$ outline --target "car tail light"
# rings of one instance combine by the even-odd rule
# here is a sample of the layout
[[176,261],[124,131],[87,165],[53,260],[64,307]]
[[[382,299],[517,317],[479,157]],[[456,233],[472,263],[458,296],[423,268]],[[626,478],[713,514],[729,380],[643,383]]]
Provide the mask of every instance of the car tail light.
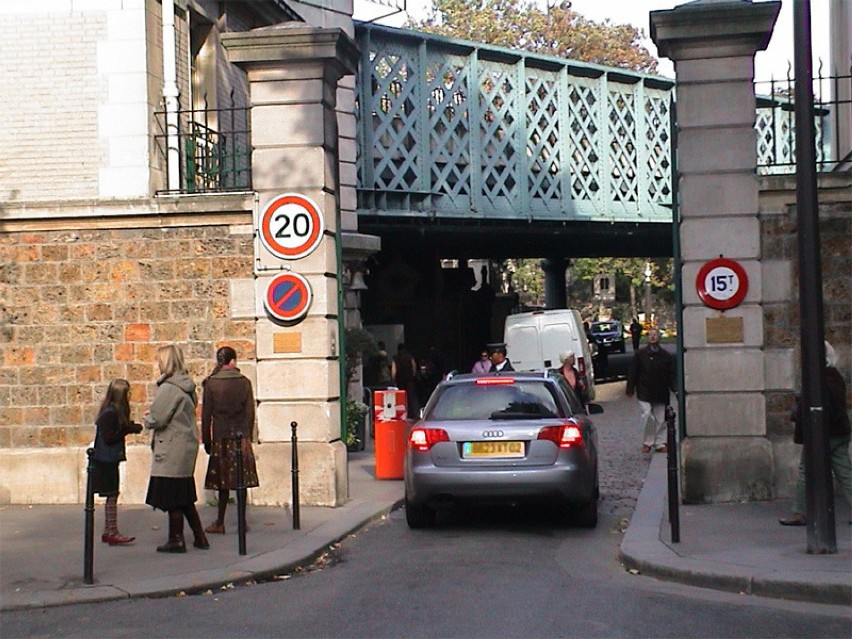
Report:
[[587,376],[585,361],[584,357],[577,356],[576,360],[578,371],[581,376]]
[[550,440],[557,444],[560,448],[567,449],[577,447],[583,445],[583,438],[582,429],[574,422],[570,422],[557,426],[550,426],[542,428],[539,432],[537,439],[542,440]]
[[422,452],[426,452],[435,444],[439,442],[450,441],[447,431],[443,429],[425,428],[414,428],[411,432],[409,438],[409,446],[414,450]]

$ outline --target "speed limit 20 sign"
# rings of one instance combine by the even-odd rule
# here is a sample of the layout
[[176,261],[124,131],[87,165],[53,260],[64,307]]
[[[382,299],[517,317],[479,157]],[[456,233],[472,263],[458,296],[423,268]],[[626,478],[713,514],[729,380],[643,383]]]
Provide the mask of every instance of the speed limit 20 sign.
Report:
[[275,256],[285,259],[297,259],[307,256],[316,249],[322,238],[325,228],[324,217],[320,208],[314,201],[304,195],[293,193],[285,193],[275,197],[266,205],[261,213],[259,223],[259,234],[262,244]]
[[716,258],[705,263],[699,271],[696,280],[696,286],[699,297],[706,306],[719,310],[727,310],[738,306],[745,298],[748,288],[748,278],[746,272],[740,264],[727,258]]

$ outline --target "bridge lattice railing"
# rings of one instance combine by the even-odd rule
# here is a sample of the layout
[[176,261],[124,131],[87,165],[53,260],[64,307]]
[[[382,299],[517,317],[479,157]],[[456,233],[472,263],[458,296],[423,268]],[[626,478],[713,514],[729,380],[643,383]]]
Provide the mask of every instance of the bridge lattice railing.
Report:
[[671,220],[672,179],[671,152],[672,81],[647,75],[373,25],[358,24],[355,31],[363,54],[358,81],[358,156],[359,210],[392,215],[503,218],[539,220],[665,221]]

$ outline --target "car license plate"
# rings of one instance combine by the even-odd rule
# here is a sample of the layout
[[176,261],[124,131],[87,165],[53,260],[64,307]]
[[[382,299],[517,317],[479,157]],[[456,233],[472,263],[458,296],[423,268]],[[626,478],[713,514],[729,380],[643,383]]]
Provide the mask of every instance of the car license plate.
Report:
[[484,457],[515,458],[524,457],[524,443],[521,441],[486,441],[482,442],[463,442],[463,458],[482,458]]

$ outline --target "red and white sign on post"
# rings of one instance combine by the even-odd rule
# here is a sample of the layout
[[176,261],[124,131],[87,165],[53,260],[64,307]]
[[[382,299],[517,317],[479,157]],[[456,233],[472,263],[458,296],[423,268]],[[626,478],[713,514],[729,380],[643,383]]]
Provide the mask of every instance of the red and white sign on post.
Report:
[[698,273],[696,280],[696,286],[699,297],[706,306],[719,310],[727,310],[738,306],[744,299],[748,290],[748,277],[742,266],[734,260],[721,257],[709,261],[702,266]]
[[259,234],[262,244],[274,255],[280,258],[290,260],[302,258],[313,252],[319,244],[325,230],[324,216],[319,206],[311,199],[303,195],[295,193],[286,193],[273,197],[260,214],[259,225]]
[[375,421],[407,420],[407,397],[406,392],[393,388],[385,390],[377,390],[373,391],[374,405],[374,417]]

